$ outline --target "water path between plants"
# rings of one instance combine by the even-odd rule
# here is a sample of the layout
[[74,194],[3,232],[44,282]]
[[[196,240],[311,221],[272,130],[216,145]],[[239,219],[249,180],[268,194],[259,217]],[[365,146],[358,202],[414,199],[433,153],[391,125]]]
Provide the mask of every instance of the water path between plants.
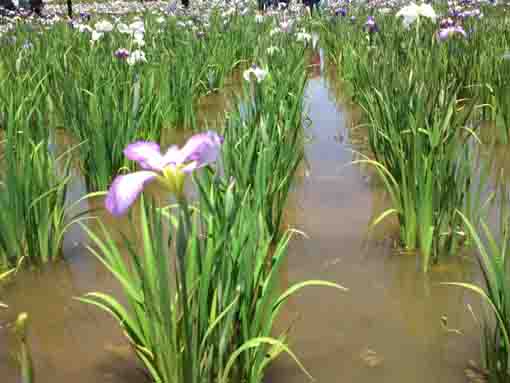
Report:
[[[285,330],[293,323],[290,339],[291,347],[318,382],[397,382],[450,382],[466,382],[465,368],[470,360],[478,360],[478,333],[466,305],[477,301],[461,289],[439,286],[438,282],[472,280],[476,266],[459,257],[444,261],[425,276],[420,273],[416,256],[399,254],[393,249],[391,238],[396,226],[390,224],[380,227],[367,236],[367,229],[372,218],[388,206],[387,198],[369,170],[348,164],[357,157],[352,151],[365,151],[364,135],[352,127],[352,109],[342,102],[335,81],[320,70],[313,70],[306,92],[306,102],[311,125],[307,130],[310,140],[306,146],[306,162],[301,169],[286,213],[286,224],[305,233],[307,237],[296,235],[290,246],[289,259],[282,277],[285,284],[308,279],[325,279],[335,281],[349,288],[347,293],[312,287],[289,302],[276,330]],[[83,234],[76,228],[65,242],[65,260],[40,271],[22,273],[2,293],[2,298],[11,308],[0,312],[0,382],[18,383],[16,362],[12,353],[17,348],[10,327],[17,313],[27,311],[31,319],[29,335],[38,383],[89,383],[93,382],[134,383],[146,382],[116,323],[101,311],[72,299],[90,291],[99,291],[121,295],[120,287],[82,245]],[[270,369],[266,382],[271,383],[288,383],[307,382],[306,378],[292,362],[283,357]],[[445,315],[449,327],[462,330],[463,335],[446,331],[440,320]],[[72,193],[76,199],[83,191],[83,185],[78,181]],[[125,225],[109,219],[107,225]],[[226,107],[220,102],[219,113]]]

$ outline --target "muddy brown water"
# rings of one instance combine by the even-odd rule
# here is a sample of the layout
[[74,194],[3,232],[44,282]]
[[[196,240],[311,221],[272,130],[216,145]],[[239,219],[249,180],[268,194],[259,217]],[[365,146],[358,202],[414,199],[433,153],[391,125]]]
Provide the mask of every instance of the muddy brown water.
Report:
[[[290,246],[288,261],[282,277],[287,284],[309,279],[324,279],[337,282],[350,289],[347,293],[321,288],[310,288],[288,302],[277,327],[283,328],[295,321],[290,340],[290,346],[318,382],[424,382],[467,382],[464,370],[470,361],[479,359],[479,333],[466,305],[476,303],[476,299],[461,289],[439,286],[440,281],[470,281],[477,277],[476,266],[469,257],[454,257],[444,260],[424,276],[419,270],[419,260],[416,256],[399,254],[391,245],[397,229],[393,222],[381,226],[368,236],[367,230],[370,220],[389,206],[387,197],[368,170],[349,164],[357,156],[353,152],[367,150],[363,135],[353,129],[351,108],[340,101],[338,91],[321,71],[314,70],[306,90],[306,103],[311,125],[307,130],[310,140],[306,146],[306,162],[300,170],[286,213],[286,224],[303,232],[306,236],[295,236]],[[122,296],[120,288],[105,269],[84,248],[84,234],[75,227],[66,238],[64,260],[38,271],[20,273],[15,280],[0,292],[0,297],[11,307],[0,312],[0,383],[19,383],[16,364],[12,354],[17,349],[10,327],[18,312],[27,311],[31,319],[29,336],[38,383],[89,383],[93,382],[136,383],[148,382],[126,344],[117,324],[104,313],[93,307],[77,302],[74,298],[92,290]],[[266,382],[277,383],[307,382],[307,377],[289,360],[282,356],[268,371]],[[448,326],[461,331],[463,335],[445,331],[441,324],[441,316],[448,316]],[[75,199],[83,193],[83,184],[78,180],[70,191]],[[107,225],[124,226],[128,223],[109,218]],[[220,115],[225,108],[221,98],[218,108]],[[219,103],[205,102],[210,109]]]

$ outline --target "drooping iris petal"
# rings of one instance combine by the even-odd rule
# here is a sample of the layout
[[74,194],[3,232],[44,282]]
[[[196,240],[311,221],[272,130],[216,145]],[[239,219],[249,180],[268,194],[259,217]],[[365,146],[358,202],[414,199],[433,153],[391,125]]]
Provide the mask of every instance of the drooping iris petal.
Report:
[[259,83],[265,79],[268,73],[266,70],[262,69],[257,67],[257,68],[254,69],[253,72],[255,75],[258,83]]
[[157,177],[157,173],[149,171],[139,171],[133,173],[117,176],[114,180],[108,191],[105,201],[105,207],[113,216],[120,216],[126,213],[130,207],[136,200],[146,184]]
[[251,77],[252,73],[255,77],[258,84],[259,83],[265,79],[268,74],[269,73],[265,70],[255,65],[252,65],[251,67],[243,72],[243,76],[246,81],[250,82],[251,81]]
[[206,165],[215,162],[219,156],[222,139],[217,133],[210,131],[198,134],[191,137],[183,147],[181,150],[182,162],[197,162],[196,167],[198,168]]
[[129,159],[138,162],[140,166],[144,169],[159,171],[164,167],[165,163],[164,159],[160,151],[160,147],[157,143],[149,141],[138,141],[128,145],[124,150],[124,155]]

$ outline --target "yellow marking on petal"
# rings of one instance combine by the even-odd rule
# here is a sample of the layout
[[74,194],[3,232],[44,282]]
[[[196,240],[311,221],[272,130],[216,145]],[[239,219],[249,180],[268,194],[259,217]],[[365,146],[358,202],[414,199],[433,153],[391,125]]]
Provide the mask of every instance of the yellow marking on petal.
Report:
[[158,179],[170,192],[175,194],[177,198],[181,198],[183,196],[184,188],[184,184],[186,176],[186,173],[182,172],[183,165],[178,165],[176,166],[173,165],[165,167],[162,171],[163,175],[158,177]]

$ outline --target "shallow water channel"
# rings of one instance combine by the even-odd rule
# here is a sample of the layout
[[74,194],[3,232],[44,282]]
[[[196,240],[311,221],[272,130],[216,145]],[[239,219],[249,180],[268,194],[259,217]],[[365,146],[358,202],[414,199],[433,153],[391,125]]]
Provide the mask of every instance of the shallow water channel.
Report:
[[[474,280],[477,268],[473,262],[461,257],[446,259],[425,276],[420,272],[417,256],[398,254],[392,243],[396,228],[392,223],[378,227],[370,236],[367,231],[371,219],[388,206],[387,198],[370,171],[350,164],[357,156],[352,151],[364,151],[364,135],[352,127],[352,108],[342,103],[337,88],[325,73],[315,69],[307,86],[306,103],[311,125],[306,129],[310,139],[306,146],[306,162],[301,169],[286,213],[286,223],[307,236],[296,235],[290,246],[289,259],[282,277],[287,284],[312,278],[336,281],[349,289],[348,293],[319,288],[310,288],[289,301],[278,325],[282,330],[294,323],[290,338],[291,347],[318,382],[427,382],[466,382],[465,370],[470,360],[479,360],[478,330],[466,305],[477,301],[470,294],[456,288],[440,286],[438,282]],[[0,382],[18,382],[16,363],[12,353],[16,345],[10,327],[18,312],[27,311],[30,316],[30,338],[38,383],[146,382],[116,323],[96,308],[78,302],[72,298],[90,291],[99,291],[121,295],[119,286],[102,266],[82,247],[83,234],[76,228],[65,241],[65,260],[39,271],[21,273],[0,295],[11,308],[0,311]],[[275,383],[307,382],[307,377],[289,360],[282,356],[269,371],[265,381]],[[442,315],[448,317],[448,326],[461,332],[444,330],[441,320]],[[84,188],[78,181],[73,192],[77,197]]]

